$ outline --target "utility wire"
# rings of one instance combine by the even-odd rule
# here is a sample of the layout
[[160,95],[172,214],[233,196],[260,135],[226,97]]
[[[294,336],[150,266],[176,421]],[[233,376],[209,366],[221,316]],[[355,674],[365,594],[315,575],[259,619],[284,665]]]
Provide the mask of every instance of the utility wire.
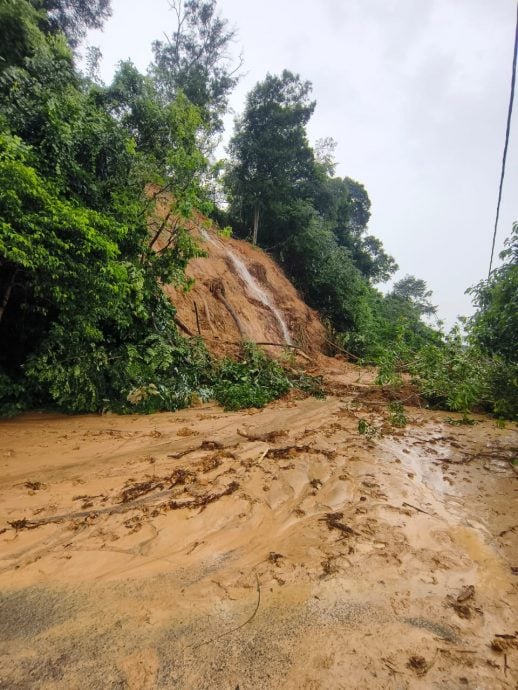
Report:
[[490,260],[488,277],[490,276],[492,268],[494,253],[499,217],[506,163],[507,153],[509,140],[515,88],[516,72],[518,48],[518,1],[517,4],[517,13],[515,37],[513,57],[511,88],[506,130],[504,150],[502,160],[502,165],[496,214],[492,243],[491,256]]

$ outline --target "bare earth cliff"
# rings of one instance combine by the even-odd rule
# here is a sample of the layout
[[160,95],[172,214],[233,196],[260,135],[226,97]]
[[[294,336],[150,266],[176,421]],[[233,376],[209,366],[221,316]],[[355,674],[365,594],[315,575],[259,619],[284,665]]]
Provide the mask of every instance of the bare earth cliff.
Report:
[[303,302],[296,290],[277,265],[266,253],[246,242],[220,237],[212,230],[206,230],[198,226],[192,230],[208,257],[191,260],[187,270],[187,275],[195,280],[194,287],[186,292],[168,287],[164,288],[177,308],[179,318],[192,334],[198,334],[197,313],[200,332],[210,349],[218,353],[226,343],[249,339],[255,342],[294,343],[303,347],[306,352],[315,353],[323,350],[325,346],[325,331],[316,313]]

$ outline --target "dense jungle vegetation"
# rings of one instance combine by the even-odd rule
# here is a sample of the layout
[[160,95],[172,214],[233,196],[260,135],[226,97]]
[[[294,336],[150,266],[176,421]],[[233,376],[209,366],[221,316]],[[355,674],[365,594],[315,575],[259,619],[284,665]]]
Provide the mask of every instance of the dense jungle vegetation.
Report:
[[[385,295],[376,286],[388,280],[399,267],[377,238],[369,234],[370,200],[361,182],[335,176],[332,138],[310,144],[305,129],[315,109],[311,84],[290,71],[267,76],[251,90],[230,142],[227,161],[214,160],[230,93],[239,80],[239,69],[226,58],[234,33],[217,11],[216,0],[190,0],[172,4],[177,20],[169,39],[153,43],[154,59],[144,75],[129,61],[120,63],[110,85],[98,78],[99,51],[89,48],[86,72],[79,70],[77,50],[89,29],[100,27],[110,14],[110,0],[0,0],[0,411],[6,414],[33,407],[53,407],[72,412],[115,410],[153,411],[187,406],[195,396],[218,399],[230,408],[263,404],[293,387],[313,387],[307,378],[297,378],[248,345],[242,362],[214,362],[198,339],[182,339],[174,323],[174,308],[161,292],[164,282],[189,287],[184,268],[201,251],[183,226],[196,208],[272,253],[311,305],[325,317],[332,340],[359,361],[378,363],[381,383],[396,382],[403,371],[409,371],[431,404],[463,411],[478,407],[512,419],[518,415],[518,229],[515,225],[502,256],[503,264],[470,291],[478,311],[448,335],[430,324],[436,310],[425,282],[407,275]],[[166,223],[159,208],[162,191],[175,199],[175,223]]]

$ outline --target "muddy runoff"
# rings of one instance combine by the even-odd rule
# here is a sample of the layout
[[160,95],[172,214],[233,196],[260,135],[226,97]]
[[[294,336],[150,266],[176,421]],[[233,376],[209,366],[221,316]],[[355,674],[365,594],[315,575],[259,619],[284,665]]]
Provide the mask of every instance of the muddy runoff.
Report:
[[[494,421],[476,415],[476,426],[451,426],[448,414],[407,407],[408,426],[398,430],[389,424],[384,399],[359,384],[323,400],[282,400],[261,411],[227,413],[210,406],[170,414],[118,417],[29,415],[0,423],[0,688],[77,689],[236,688],[515,688],[518,682],[517,591],[518,544],[517,477],[513,464],[518,443],[515,427],[498,428]],[[373,434],[358,434],[359,419],[367,421]]]

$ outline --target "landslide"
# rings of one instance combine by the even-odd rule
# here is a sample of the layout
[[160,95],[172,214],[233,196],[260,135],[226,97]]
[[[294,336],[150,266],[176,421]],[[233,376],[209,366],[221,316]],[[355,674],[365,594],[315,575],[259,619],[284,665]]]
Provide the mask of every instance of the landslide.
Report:
[[[447,414],[406,406],[407,427],[391,426],[385,402],[352,366],[335,362],[332,377],[342,392],[323,400],[280,400],[261,410],[225,413],[215,405],[147,416],[89,416],[27,415],[0,422],[0,688],[52,690],[159,689],[353,689],[472,688],[513,690],[518,682],[517,584],[518,550],[517,476],[512,461],[518,450],[517,431],[476,414],[475,426],[451,426]],[[362,419],[377,433],[359,434]]]
[[[165,286],[186,332],[201,335],[217,356],[242,339],[283,343],[283,320],[291,338],[311,356],[314,372],[324,376],[327,400],[284,398],[261,409],[227,413],[214,404],[154,415],[65,416],[33,413],[0,423],[0,690],[155,690],[209,688],[216,690],[471,688],[513,690],[518,684],[518,586],[517,436],[515,426],[501,428],[483,415],[474,415],[475,426],[451,425],[450,414],[425,410],[412,389],[374,386],[376,371],[322,355],[326,330],[273,261],[263,252],[246,243],[220,237],[199,218],[190,229],[209,256],[192,261],[187,272],[196,282],[189,293]],[[395,426],[388,404],[395,399],[405,403],[406,426]]]
[[212,352],[220,356],[229,349],[228,345],[246,339],[259,343],[263,342],[284,344],[287,339],[279,320],[284,320],[292,344],[300,346],[307,354],[315,355],[325,350],[326,334],[317,312],[306,305],[295,288],[272,258],[262,250],[246,242],[220,236],[213,226],[200,216],[197,220],[190,223],[190,231],[208,256],[191,260],[187,268],[187,276],[195,281],[193,287],[187,291],[169,286],[163,288],[177,309],[178,322],[188,334],[201,335]]

